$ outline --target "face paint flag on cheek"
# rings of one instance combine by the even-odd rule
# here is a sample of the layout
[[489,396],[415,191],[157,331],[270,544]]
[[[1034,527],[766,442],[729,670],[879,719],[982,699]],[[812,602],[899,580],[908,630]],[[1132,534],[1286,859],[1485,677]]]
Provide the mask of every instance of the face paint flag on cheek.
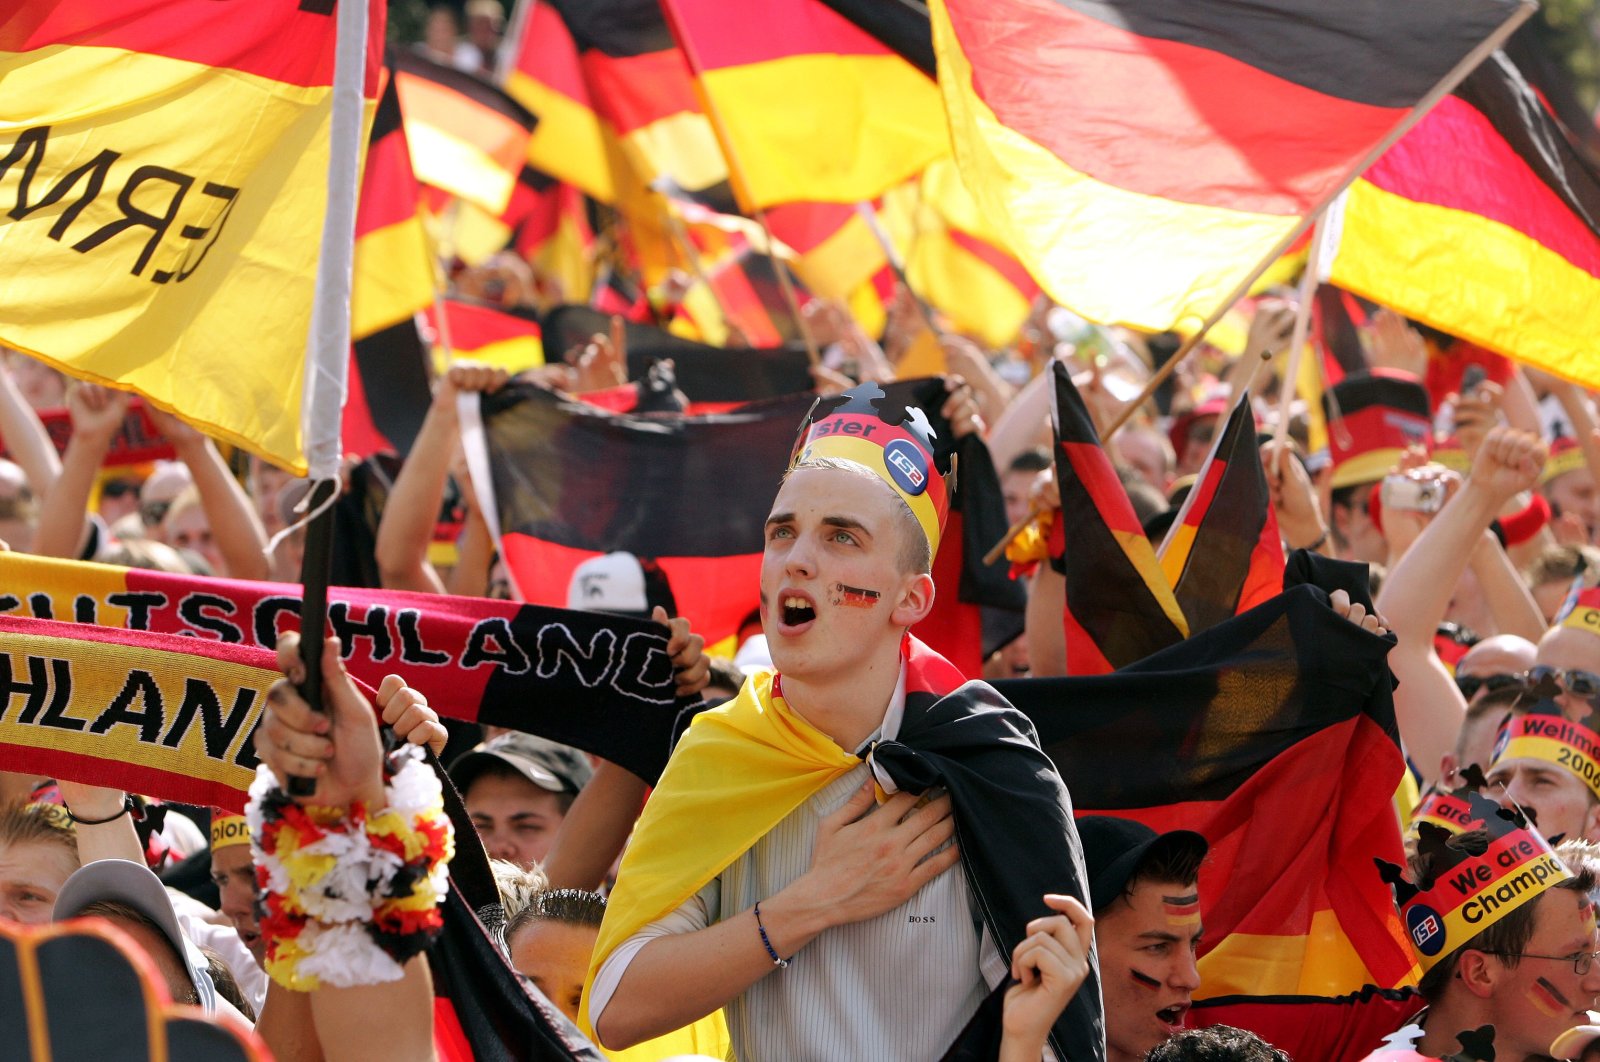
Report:
[[1527,995],[1530,1002],[1537,1010],[1549,1017],[1554,1017],[1572,1013],[1574,1009],[1569,999],[1557,987],[1541,975],[1528,990]]
[[877,591],[849,586],[839,582],[835,587],[839,597],[835,603],[850,607],[861,608],[871,608],[876,605],[881,598],[881,593]]
[[1136,969],[1130,969],[1130,974],[1135,982],[1151,989],[1160,989],[1161,983],[1158,979],[1149,976]]

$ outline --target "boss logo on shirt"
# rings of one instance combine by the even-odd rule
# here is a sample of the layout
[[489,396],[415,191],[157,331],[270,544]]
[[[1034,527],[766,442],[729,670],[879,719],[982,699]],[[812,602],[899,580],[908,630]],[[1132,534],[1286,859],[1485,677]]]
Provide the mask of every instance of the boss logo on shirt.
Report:
[[920,915],[912,914],[907,917],[908,923],[915,924],[932,924],[936,922],[936,917],[932,915]]

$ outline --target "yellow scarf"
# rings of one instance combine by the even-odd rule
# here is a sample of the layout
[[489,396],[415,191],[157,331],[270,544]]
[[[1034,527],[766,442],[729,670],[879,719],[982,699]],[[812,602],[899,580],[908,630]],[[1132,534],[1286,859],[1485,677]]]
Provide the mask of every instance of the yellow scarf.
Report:
[[624,857],[592,958],[580,1013],[580,1024],[587,1035],[595,1036],[587,1005],[596,973],[613,951],[636,932],[678,908],[812,795],[862,762],[794,712],[773,690],[775,673],[769,671],[750,676],[734,700],[697,716],[678,745],[646,807]]

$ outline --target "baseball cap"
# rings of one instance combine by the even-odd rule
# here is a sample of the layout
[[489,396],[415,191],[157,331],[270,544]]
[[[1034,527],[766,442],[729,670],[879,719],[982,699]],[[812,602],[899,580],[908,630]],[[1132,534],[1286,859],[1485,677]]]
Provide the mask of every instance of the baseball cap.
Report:
[[1099,912],[1120,897],[1139,868],[1150,858],[1183,851],[1191,852],[1197,860],[1208,852],[1208,844],[1204,837],[1194,831],[1178,830],[1160,834],[1144,824],[1129,819],[1107,816],[1089,816],[1077,819],[1076,824],[1083,848],[1093,912]]
[[569,583],[567,609],[642,615],[649,612],[643,567],[636,556],[627,552],[613,552],[586,560],[575,569]]
[[147,867],[133,861],[112,858],[93,861],[81,867],[68,878],[58,895],[53,909],[52,920],[58,922],[77,917],[89,906],[104,901],[119,903],[144,915],[158,927],[179,954],[202,1007],[208,1014],[217,1011],[217,997],[206,960],[195,945],[181,931],[175,910],[163,884]]
[[[1600,1024],[1587,1024],[1565,1031],[1551,1045],[1550,1054],[1554,1059],[1578,1059],[1588,1047],[1600,1041]],[[1591,1022],[1597,1018],[1596,1013],[1591,1011],[1590,1016]]]
[[508,765],[535,785],[550,792],[576,794],[587,783],[593,772],[587,757],[576,749],[526,733],[514,732],[501,735],[468,751],[452,764],[449,771],[452,781],[463,794],[486,769],[499,765]]

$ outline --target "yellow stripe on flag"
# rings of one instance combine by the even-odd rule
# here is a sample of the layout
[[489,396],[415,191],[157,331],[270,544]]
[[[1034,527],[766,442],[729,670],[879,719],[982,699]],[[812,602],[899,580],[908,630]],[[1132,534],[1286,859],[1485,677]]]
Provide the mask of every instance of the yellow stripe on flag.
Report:
[[935,48],[955,153],[965,183],[1033,277],[1054,299],[1090,320],[1162,332],[1187,319],[1199,322],[1215,310],[1270,250],[1296,227],[1300,219],[1189,204],[1129,191],[1096,180],[1065,165],[1048,150],[1004,125],[974,91],[971,70],[940,0],[931,4]]
[[599,201],[610,204],[616,201],[615,180],[612,173],[612,152],[605,129],[593,111],[521,72],[513,70],[505,85],[505,91],[539,117],[528,144],[527,160],[536,168],[564,182],[572,184]]
[[1337,248],[1329,281],[1459,337],[1591,388],[1600,387],[1600,360],[1593,352],[1594,337],[1600,334],[1600,280],[1528,236],[1504,224],[1470,212],[1409,200],[1358,178],[1331,217],[1336,223]]
[[0,158],[17,157],[0,177],[0,249],[8,274],[0,296],[0,339],[81,378],[129,389],[210,433],[304,475],[301,417],[302,377],[326,195],[331,97],[327,87],[298,87],[242,72],[114,48],[50,46],[23,53],[0,52]]
[[493,342],[472,350],[453,350],[451,359],[445,358],[443,348],[436,346],[433,351],[435,371],[440,374],[447,371],[450,359],[499,367],[512,375],[545,364],[542,343],[539,337],[530,335],[515,337]]
[[1157,558],[1154,549],[1143,535],[1109,528],[1119,546],[1175,628],[1186,638],[1189,634],[1188,623],[1177,602],[1171,584],[1167,579]]
[[1198,961],[1203,986],[1194,995],[1199,1000],[1235,995],[1256,996],[1338,996],[1350,992],[1354,986],[1374,983],[1374,979],[1330,909],[1322,909],[1312,913],[1310,929],[1305,935],[1230,933]]
[[898,55],[806,54],[705,71],[699,83],[725,128],[746,186],[738,189],[748,205],[764,207],[799,201],[852,203],[872,199],[890,187],[917,174],[929,162],[949,153],[949,138],[937,86]]
[[433,293],[434,254],[421,216],[414,216],[359,237],[356,243],[351,304],[351,329],[353,338],[362,338],[405,320],[433,303]]

